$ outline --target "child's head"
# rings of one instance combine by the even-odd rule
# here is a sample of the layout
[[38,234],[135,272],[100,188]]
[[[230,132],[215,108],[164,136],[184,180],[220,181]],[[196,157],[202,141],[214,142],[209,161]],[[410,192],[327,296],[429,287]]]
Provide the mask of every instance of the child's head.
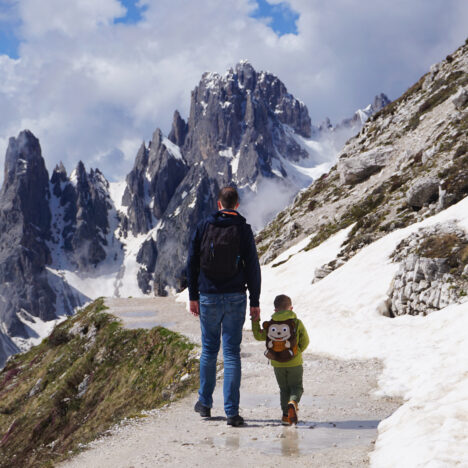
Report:
[[292,309],[292,303],[291,298],[283,294],[276,296],[274,300],[274,305],[275,311],[293,310]]

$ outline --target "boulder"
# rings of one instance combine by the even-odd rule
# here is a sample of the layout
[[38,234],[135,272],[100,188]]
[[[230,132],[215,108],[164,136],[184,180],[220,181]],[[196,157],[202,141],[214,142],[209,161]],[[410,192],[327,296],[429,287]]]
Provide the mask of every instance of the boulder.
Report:
[[400,243],[392,257],[396,261],[400,262],[400,267],[393,280],[388,293],[390,317],[407,314],[412,315],[427,315],[432,312],[443,308],[451,304],[464,302],[466,292],[468,288],[468,283],[464,275],[468,268],[453,268],[453,259],[445,258],[432,258],[420,256],[418,252],[418,248],[425,238],[449,234],[457,236],[462,244],[468,243],[468,238],[465,232],[453,223],[439,223],[416,232]]
[[393,148],[379,148],[362,153],[352,157],[343,158],[339,159],[337,168],[340,176],[341,183],[351,185],[362,182],[385,167],[393,152]]
[[407,200],[408,205],[416,209],[420,209],[424,206],[437,201],[439,197],[439,179],[432,177],[425,177],[417,180],[409,189],[406,194]]
[[468,102],[468,90],[463,88],[461,88],[453,98],[452,101],[454,105],[457,110],[461,110],[465,107]]

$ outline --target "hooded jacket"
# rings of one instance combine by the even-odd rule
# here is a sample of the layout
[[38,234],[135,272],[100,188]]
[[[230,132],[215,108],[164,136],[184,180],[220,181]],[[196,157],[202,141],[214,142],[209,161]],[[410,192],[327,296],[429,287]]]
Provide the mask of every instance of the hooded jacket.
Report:
[[[301,320],[299,320],[294,312],[289,310],[275,312],[270,319],[280,322],[290,319],[295,319],[297,322],[297,331],[296,331],[298,347],[298,353],[294,358],[286,362],[279,362],[274,360],[270,360],[273,367],[292,367],[302,365],[303,361],[302,356],[302,352],[306,349],[309,344],[309,339],[308,334]],[[267,336],[266,331],[261,327],[259,319],[256,321],[252,321],[252,329],[255,339],[259,341],[266,341]]]
[[[191,237],[187,265],[187,275],[190,300],[199,300],[199,293],[224,293],[245,292],[248,287],[250,306],[258,308],[261,284],[261,274],[255,242],[251,227],[246,223],[246,219],[234,210],[221,210],[214,213],[204,220],[200,222]],[[226,227],[237,224],[241,226],[240,252],[244,267],[233,277],[223,281],[218,281],[208,278],[200,267],[200,251],[202,238],[208,224]]]

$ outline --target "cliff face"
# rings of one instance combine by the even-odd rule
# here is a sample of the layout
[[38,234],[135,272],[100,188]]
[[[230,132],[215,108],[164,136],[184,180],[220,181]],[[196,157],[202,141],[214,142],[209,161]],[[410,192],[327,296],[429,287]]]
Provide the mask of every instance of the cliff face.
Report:
[[77,271],[84,274],[106,260],[108,239],[112,237],[109,224],[111,206],[107,182],[99,170],[91,170],[88,174],[81,162],[69,178],[62,164],[55,169],[50,180],[42,155],[38,139],[30,131],[23,131],[15,138],[10,139],[5,162],[5,176],[0,195],[0,329],[14,340],[4,340],[2,359],[19,348],[26,349],[30,341],[39,338],[37,330],[41,323],[57,319],[59,315],[70,314],[88,298],[66,281],[62,270]]
[[109,184],[100,171],[91,169],[88,174],[81,160],[69,178],[63,165],[56,167],[51,178],[52,195],[55,200],[55,209],[53,209],[53,223],[54,243],[58,244],[78,270],[85,271],[95,266],[106,259],[105,248],[107,244],[106,237],[109,233],[109,212],[111,208],[110,198],[108,192]]
[[50,197],[48,175],[41,153],[39,142],[30,132],[24,131],[16,138],[11,138],[6,154],[4,183],[0,194],[0,320],[6,332],[10,335],[15,335],[27,338],[28,334],[24,324],[17,315],[21,310],[34,311],[34,315],[44,320],[49,320],[55,317],[55,294],[47,282],[45,268],[52,261],[47,242],[50,238],[51,216],[49,205]]

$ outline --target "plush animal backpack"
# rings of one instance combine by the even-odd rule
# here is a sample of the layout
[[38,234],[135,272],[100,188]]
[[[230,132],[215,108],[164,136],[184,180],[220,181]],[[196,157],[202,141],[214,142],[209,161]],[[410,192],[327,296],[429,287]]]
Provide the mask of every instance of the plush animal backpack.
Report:
[[265,356],[269,359],[281,362],[286,362],[292,359],[296,356],[298,351],[296,327],[296,321],[293,319],[288,319],[283,321],[277,321],[271,320],[263,323],[263,328],[266,333],[266,347]]

